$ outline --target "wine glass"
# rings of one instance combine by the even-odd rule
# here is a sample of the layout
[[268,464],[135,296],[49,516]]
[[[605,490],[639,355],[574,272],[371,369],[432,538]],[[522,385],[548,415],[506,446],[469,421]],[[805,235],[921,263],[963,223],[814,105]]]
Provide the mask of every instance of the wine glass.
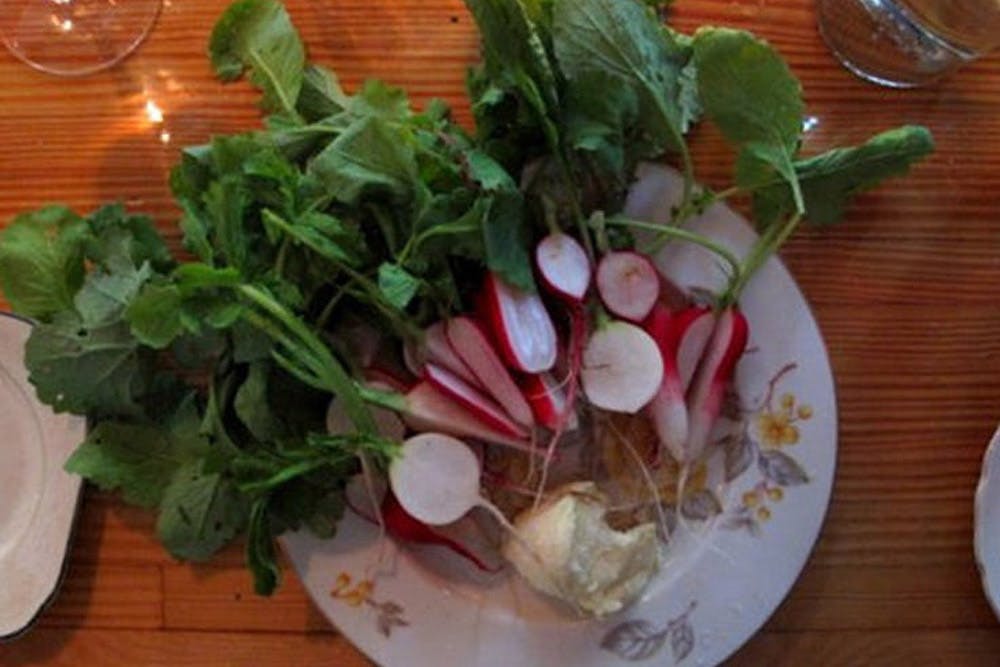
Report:
[[68,76],[89,74],[109,67],[120,61],[138,46],[149,32],[160,10],[162,0],[0,0],[0,38],[14,55],[29,65],[45,72]]

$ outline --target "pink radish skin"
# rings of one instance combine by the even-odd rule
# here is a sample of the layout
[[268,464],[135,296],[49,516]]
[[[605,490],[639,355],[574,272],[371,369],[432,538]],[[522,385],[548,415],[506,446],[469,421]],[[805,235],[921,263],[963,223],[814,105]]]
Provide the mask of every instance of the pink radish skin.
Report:
[[564,430],[575,430],[578,426],[578,418],[575,411],[568,409],[566,392],[551,374],[545,373],[536,375],[525,376],[520,384],[521,388],[531,407],[536,420],[545,428],[555,431],[561,427]]
[[534,420],[530,406],[488,339],[478,325],[468,317],[457,317],[447,322],[446,331],[449,341],[461,360],[468,366],[479,382],[501,406],[513,420],[527,427],[534,427]]
[[425,333],[425,348],[427,361],[432,362],[456,375],[469,384],[478,389],[484,389],[470,369],[461,359],[450,344],[447,336],[445,323],[441,321],[429,326]]
[[648,414],[657,433],[660,442],[675,460],[682,460],[688,435],[688,415],[683,386],[678,375],[676,358],[680,335],[678,317],[662,304],[657,303],[644,323],[644,328],[656,341],[660,350],[664,365],[663,380],[657,393],[647,408]]
[[591,336],[584,350],[581,377],[584,391],[591,403],[597,407],[614,412],[636,413],[653,399],[662,384],[664,367],[662,356],[656,342],[638,326],[622,321],[613,321],[604,325]]
[[734,307],[725,310],[719,315],[715,329],[688,393],[689,432],[685,455],[685,462],[697,461],[706,450],[712,428],[720,415],[726,389],[733,376],[734,371],[747,346],[749,329],[745,316]]
[[381,509],[387,532],[393,537],[406,542],[444,546],[468,560],[481,570],[486,572],[495,573],[498,569],[489,567],[469,549],[460,543],[440,533],[407,513],[394,494],[390,490],[384,498]]
[[473,414],[439,391],[427,381],[421,381],[405,395],[405,407],[402,416],[406,424],[415,431],[438,431],[458,437],[467,437],[498,445],[502,445],[528,453],[539,454],[523,437],[495,430],[482,422]]
[[537,268],[545,286],[551,293],[570,303],[581,303],[590,287],[592,269],[585,250],[573,237],[563,233],[554,233],[547,236],[537,245],[535,256]]
[[597,267],[596,282],[601,298],[608,310],[618,317],[634,322],[640,322],[646,318],[659,298],[660,288],[660,279],[657,271],[650,260],[644,255],[634,252],[621,251],[607,253],[601,260]]
[[680,334],[676,355],[678,376],[686,393],[690,389],[690,385],[700,361],[716,327],[716,316],[710,308],[703,306],[691,306],[678,313],[678,327]]
[[528,438],[528,432],[510,419],[496,403],[468,384],[461,378],[444,368],[429,362],[425,367],[425,378],[437,389],[463,407],[489,428],[516,437]]
[[555,328],[548,312],[539,295],[522,291],[507,284],[494,274],[488,273],[484,284],[482,295],[482,306],[490,327],[490,333],[506,363],[515,370],[527,373],[538,373],[550,370],[555,364],[557,352],[557,338]]

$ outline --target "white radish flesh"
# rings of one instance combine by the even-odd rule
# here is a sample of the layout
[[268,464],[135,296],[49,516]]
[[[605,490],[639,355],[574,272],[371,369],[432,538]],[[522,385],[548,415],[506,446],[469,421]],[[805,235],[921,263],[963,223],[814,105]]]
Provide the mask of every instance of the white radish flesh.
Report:
[[716,327],[687,396],[689,415],[689,432],[684,461],[690,462],[699,459],[707,448],[711,430],[720,414],[727,387],[732,378],[736,365],[744,353],[748,340],[748,324],[744,315],[734,308],[728,308],[719,316]]
[[389,468],[389,477],[392,490],[401,505],[409,515],[428,525],[437,526],[448,524],[458,520],[475,507],[483,503],[480,493],[480,480],[481,470],[479,460],[469,447],[459,440],[450,436],[438,433],[424,433],[410,438],[404,443],[400,455],[394,459]]
[[619,317],[635,322],[645,319],[659,298],[660,288],[660,280],[659,275],[652,263],[647,257],[635,252],[610,252],[602,258],[597,268],[596,283],[603,302],[612,313]]
[[468,384],[461,378],[444,368],[429,362],[425,367],[425,377],[433,386],[470,412],[485,425],[497,431],[516,437],[528,438],[528,434],[526,430],[511,420],[496,403]]
[[485,424],[469,411],[441,392],[428,382],[421,381],[405,395],[406,405],[403,419],[410,428],[417,431],[439,431],[458,437],[468,437],[494,444],[502,445],[526,452],[537,453],[524,438],[515,436],[496,430]]
[[547,236],[537,245],[535,257],[537,267],[546,287],[557,296],[571,302],[579,302],[583,300],[591,281],[591,269],[589,260],[583,247],[572,236],[562,233],[554,233]]
[[534,426],[534,419],[529,405],[490,342],[477,324],[467,317],[457,317],[447,322],[446,330],[449,341],[461,360],[468,366],[479,382],[515,421],[527,427]]
[[509,285],[494,274],[489,273],[483,287],[483,303],[492,335],[503,357],[512,368],[525,373],[537,373],[549,370],[554,366],[557,354],[557,335],[551,318],[539,295],[526,292]]
[[655,341],[639,327],[625,322],[615,321],[605,325],[592,335],[584,350],[581,377],[584,391],[591,403],[597,407],[614,412],[635,413],[652,400],[662,383],[664,368],[662,357]]

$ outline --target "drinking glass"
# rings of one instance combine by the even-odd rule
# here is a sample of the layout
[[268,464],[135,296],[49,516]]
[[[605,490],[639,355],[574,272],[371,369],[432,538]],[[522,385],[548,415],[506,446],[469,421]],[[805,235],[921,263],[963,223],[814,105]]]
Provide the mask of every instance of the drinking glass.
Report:
[[892,87],[907,88],[931,83],[952,72],[959,67],[980,57],[1000,45],[1000,0],[816,0],[820,33],[832,51],[847,68],[867,80]]
[[84,75],[112,66],[133,51],[149,32],[159,12],[162,0],[0,0],[0,38],[14,55],[31,66],[46,72],[62,75]]

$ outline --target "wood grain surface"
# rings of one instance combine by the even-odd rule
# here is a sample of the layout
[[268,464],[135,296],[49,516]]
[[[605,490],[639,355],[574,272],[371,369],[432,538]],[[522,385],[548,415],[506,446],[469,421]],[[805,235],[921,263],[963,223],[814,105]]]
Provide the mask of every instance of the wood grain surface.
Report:
[[[779,47],[804,85],[810,114],[819,122],[807,138],[805,151],[818,151],[903,122],[926,123],[936,136],[939,151],[910,177],[861,198],[844,226],[802,234],[788,245],[783,255],[813,306],[829,347],[838,388],[841,433],[838,475],[828,519],[814,553],[792,593],[761,632],[730,660],[730,665],[1000,665],[1000,630],[983,597],[972,553],[972,499],[982,452],[1000,416],[1000,58],[985,59],[937,87],[899,92],[861,83],[835,64],[817,35],[811,0],[678,0],[675,15],[681,29],[712,22],[752,29]],[[242,85],[223,87],[211,77],[204,54],[207,34],[226,0],[167,0],[157,26],[139,52],[111,71],[71,81],[39,74],[0,51],[0,219],[54,200],[85,210],[109,198],[152,213],[177,248],[176,212],[165,179],[182,146],[259,124],[252,91]],[[64,590],[31,634],[0,648],[0,665],[332,665],[350,667],[370,664],[314,610],[293,574],[274,599],[255,598],[236,546],[209,565],[194,567],[173,562],[154,541],[150,516],[121,506],[113,497],[87,492]],[[469,122],[463,89],[464,68],[477,58],[475,31],[460,0],[289,0],[289,7],[315,59],[335,68],[350,89],[369,75],[406,87],[418,103],[442,96]],[[733,156],[714,133],[702,132],[694,141],[700,174],[711,183],[725,183]]]

